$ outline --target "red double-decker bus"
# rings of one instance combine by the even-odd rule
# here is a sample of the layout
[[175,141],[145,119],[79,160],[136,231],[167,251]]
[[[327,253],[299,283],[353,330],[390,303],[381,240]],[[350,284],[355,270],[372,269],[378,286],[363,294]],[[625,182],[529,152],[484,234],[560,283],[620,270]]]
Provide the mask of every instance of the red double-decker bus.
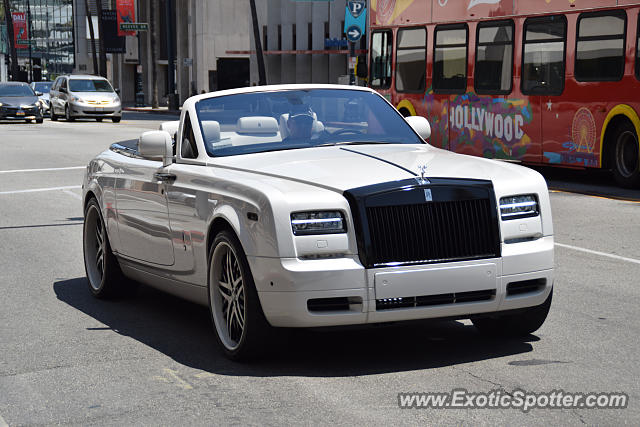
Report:
[[620,186],[640,188],[640,150],[638,139],[640,132],[640,19],[640,0],[371,0],[369,78],[370,86],[384,95],[405,115],[423,115],[431,121],[433,145],[466,154],[573,168],[610,168]]

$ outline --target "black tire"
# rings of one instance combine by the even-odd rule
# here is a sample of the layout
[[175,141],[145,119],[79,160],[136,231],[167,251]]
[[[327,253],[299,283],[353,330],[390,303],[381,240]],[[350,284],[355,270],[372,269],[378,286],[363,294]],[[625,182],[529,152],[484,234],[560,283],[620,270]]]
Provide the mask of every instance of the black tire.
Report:
[[40,118],[37,118],[36,121],[37,124],[42,124],[44,120],[41,116]]
[[103,118],[96,118],[96,122],[102,122],[103,120]]
[[67,122],[72,122],[75,120],[73,116],[71,114],[70,109],[68,105],[66,105],[65,108],[65,118]]
[[497,314],[492,316],[482,317],[476,317],[471,319],[475,327],[484,334],[493,336],[508,337],[518,337],[525,336],[534,332],[540,328],[546,320],[552,301],[553,289],[543,304],[525,310],[514,314],[501,315]]
[[125,278],[111,249],[104,221],[98,203],[95,199],[91,199],[87,205],[84,216],[83,237],[83,250],[86,276],[88,280],[89,289],[94,296],[100,299],[121,296],[135,290],[136,285]]
[[54,111],[53,106],[51,106],[50,115],[51,122],[52,121],[56,121],[58,120],[58,116],[56,115]]
[[[218,343],[228,358],[235,361],[254,359],[264,354],[268,339],[271,335],[271,327],[268,323],[263,313],[249,266],[240,242],[233,232],[225,230],[217,235],[210,248],[208,290],[210,311],[215,334]],[[239,318],[244,315],[244,322]]]
[[112,117],[112,122],[115,123],[119,123],[121,121],[121,117]]
[[25,123],[29,124],[30,123],[32,122],[32,119],[25,119]]
[[638,136],[634,126],[629,122],[625,121],[617,126],[610,142],[613,144],[611,158],[612,171],[615,179],[618,185],[627,188],[636,188],[640,187],[640,148],[638,144]]

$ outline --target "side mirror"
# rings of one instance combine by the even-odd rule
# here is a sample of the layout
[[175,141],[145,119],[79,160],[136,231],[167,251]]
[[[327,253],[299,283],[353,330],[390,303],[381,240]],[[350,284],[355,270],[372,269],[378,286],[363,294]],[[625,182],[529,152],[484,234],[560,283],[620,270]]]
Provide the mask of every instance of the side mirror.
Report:
[[35,91],[35,95],[38,96],[38,97],[43,95],[43,93],[39,91]]
[[421,116],[410,116],[404,118],[407,122],[420,137],[426,141],[430,138],[431,134],[431,128],[428,120]]
[[63,93],[68,93],[67,89],[63,87],[62,87],[58,90]]
[[138,152],[142,157],[154,159],[162,159],[163,166],[167,166],[173,162],[173,152],[171,135],[165,131],[147,131],[140,136],[138,146]]
[[120,95],[121,92],[119,88],[115,88],[115,93],[118,95]]

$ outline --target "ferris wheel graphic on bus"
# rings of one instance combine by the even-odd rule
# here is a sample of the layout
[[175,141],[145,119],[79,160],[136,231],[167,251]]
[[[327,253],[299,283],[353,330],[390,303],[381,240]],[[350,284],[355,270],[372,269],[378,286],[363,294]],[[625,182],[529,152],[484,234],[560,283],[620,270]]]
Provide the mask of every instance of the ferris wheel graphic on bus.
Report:
[[588,108],[582,106],[575,114],[573,120],[571,133],[574,146],[577,152],[592,153],[595,146],[596,138],[596,127],[594,117]]

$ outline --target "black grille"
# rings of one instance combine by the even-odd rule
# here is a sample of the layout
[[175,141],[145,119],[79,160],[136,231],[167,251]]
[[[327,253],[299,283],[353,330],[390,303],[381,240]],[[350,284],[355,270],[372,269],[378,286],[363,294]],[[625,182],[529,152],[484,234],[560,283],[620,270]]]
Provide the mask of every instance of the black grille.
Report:
[[463,259],[482,258],[496,256],[495,238],[491,221],[490,203],[488,199],[469,200],[367,208],[367,214],[372,245],[371,261],[375,264],[383,264],[393,262],[439,262]]
[[350,202],[356,227],[360,257],[366,268],[393,264],[434,263],[500,257],[500,243],[496,203],[492,185],[489,181],[442,179],[432,179],[428,185],[416,184],[415,179],[350,190],[345,193]]
[[385,310],[403,308],[431,306],[449,304],[485,301],[493,299],[496,293],[496,290],[482,290],[478,291],[474,291],[433,295],[423,296],[395,298],[376,299],[376,310]]
[[307,305],[309,311],[314,312],[337,311],[342,311],[349,310],[349,299],[346,297],[336,297],[332,298],[320,298],[312,299],[308,300]]

